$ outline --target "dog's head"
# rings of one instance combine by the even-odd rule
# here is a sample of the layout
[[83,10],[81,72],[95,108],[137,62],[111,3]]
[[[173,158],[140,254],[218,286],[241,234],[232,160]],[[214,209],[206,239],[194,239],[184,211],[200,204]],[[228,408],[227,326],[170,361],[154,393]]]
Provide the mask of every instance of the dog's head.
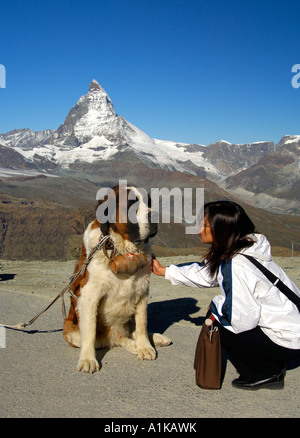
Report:
[[136,243],[148,241],[148,239],[155,236],[158,230],[157,215],[151,208],[151,198],[144,189],[140,189],[131,185],[124,185],[120,184],[111,189],[107,189],[107,194],[98,203],[96,214],[102,234],[105,236],[112,230],[120,235],[126,240]]

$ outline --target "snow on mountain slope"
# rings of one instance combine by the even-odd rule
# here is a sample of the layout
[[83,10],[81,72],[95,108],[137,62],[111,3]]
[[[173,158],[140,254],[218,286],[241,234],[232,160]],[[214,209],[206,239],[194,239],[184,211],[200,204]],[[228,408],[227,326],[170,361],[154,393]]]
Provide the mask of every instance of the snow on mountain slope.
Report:
[[199,160],[193,153],[191,158],[188,153],[186,155],[183,150],[184,146],[188,146],[188,144],[161,140],[151,138],[138,128],[133,125],[130,122],[126,121],[125,130],[130,138],[129,144],[131,148],[141,159],[150,161],[163,168],[166,168],[170,170],[178,170],[178,171],[191,173],[195,175],[196,174],[184,165],[184,161],[191,159],[198,165],[198,162],[204,165],[204,160],[201,160],[199,154]]
[[[201,145],[195,145],[194,148],[189,147],[192,145],[185,143],[178,143],[170,141],[155,139],[153,139],[154,143],[158,146],[159,150],[164,152],[178,162],[182,163],[182,167],[184,168],[184,162],[190,161],[197,166],[205,168],[206,171],[220,176],[221,178],[222,175],[215,166],[203,157],[203,151],[202,149],[206,147]],[[198,150],[194,151],[195,146],[199,146]],[[194,173],[192,172],[189,170],[190,173]]]
[[0,144],[9,147],[19,147],[23,150],[31,149],[33,146],[42,144],[50,138],[55,131],[53,130],[47,130],[36,132],[29,129],[17,129],[4,134],[0,134]]
[[300,135],[287,135],[283,137],[279,143],[278,146],[281,147],[281,146],[293,143],[300,143]]

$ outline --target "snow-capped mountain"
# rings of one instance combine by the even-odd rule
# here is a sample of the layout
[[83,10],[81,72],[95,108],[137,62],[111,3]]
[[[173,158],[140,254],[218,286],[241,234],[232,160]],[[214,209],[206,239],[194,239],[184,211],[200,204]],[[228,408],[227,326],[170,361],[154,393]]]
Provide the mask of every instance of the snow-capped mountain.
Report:
[[0,144],[12,148],[27,160],[33,162],[40,168],[59,166],[66,169],[75,162],[81,162],[94,163],[101,160],[111,160],[117,154],[126,151],[131,151],[144,163],[170,170],[176,170],[196,174],[204,169],[210,174],[218,176],[220,172],[214,165],[203,157],[204,147],[197,145],[192,147],[187,144],[153,139],[121,116],[115,113],[114,106],[108,95],[95,79],[90,84],[88,93],[80,98],[76,104],[70,111],[62,125],[55,131],[48,130],[35,133],[29,130],[16,130],[0,135]]
[[[106,160],[113,160],[125,152],[132,154],[149,167],[156,167],[172,171],[176,170],[194,175],[200,175],[215,181],[220,181],[254,165],[263,157],[275,151],[282,146],[282,142],[277,145],[271,142],[259,142],[248,144],[235,145],[222,140],[216,143],[206,146],[199,144],[194,145],[151,138],[145,133],[119,115],[115,113],[114,106],[109,96],[96,80],[92,80],[88,93],[82,96],[70,111],[62,125],[56,130],[49,130],[34,132],[28,129],[15,130],[5,134],[0,134],[0,144],[2,148],[2,156],[5,156],[5,147],[13,149],[15,153],[19,153],[26,164],[31,163],[36,170],[58,172],[62,168],[65,172],[69,167],[75,168],[80,163],[97,163]],[[4,166],[3,161],[7,164],[7,159],[2,161],[0,155],[0,168]],[[293,140],[293,137],[285,137],[283,141]],[[18,167],[15,163],[11,163],[11,167]]]

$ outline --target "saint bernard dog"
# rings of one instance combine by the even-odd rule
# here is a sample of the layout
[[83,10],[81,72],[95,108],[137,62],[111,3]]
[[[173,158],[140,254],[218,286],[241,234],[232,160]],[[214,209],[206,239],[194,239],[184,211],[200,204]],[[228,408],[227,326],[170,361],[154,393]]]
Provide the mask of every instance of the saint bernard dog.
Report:
[[[172,342],[166,337],[157,333],[149,335],[147,329],[147,305],[152,257],[151,245],[149,239],[157,234],[157,223],[151,223],[151,209],[149,205],[149,198],[145,199],[143,191],[133,186],[125,186],[125,197],[120,194],[121,186],[119,185],[110,190],[115,194],[115,202],[114,217],[107,215],[108,220],[99,222],[97,213],[95,220],[88,225],[84,233],[81,257],[75,269],[74,274],[78,272],[95,246],[101,238],[108,236],[109,244],[96,251],[86,268],[84,274],[80,275],[71,287],[73,295],[68,316],[65,320],[63,334],[66,341],[73,347],[80,347],[80,355],[76,370],[92,373],[100,369],[96,356],[95,349],[121,346],[141,359],[155,360],[156,356],[155,347],[168,345]],[[145,264],[134,273],[114,273],[110,266],[114,257],[123,255],[132,257],[144,255]],[[97,209],[108,199],[107,195],[103,200],[99,201]],[[127,214],[132,206],[136,220],[132,220],[133,213]]]

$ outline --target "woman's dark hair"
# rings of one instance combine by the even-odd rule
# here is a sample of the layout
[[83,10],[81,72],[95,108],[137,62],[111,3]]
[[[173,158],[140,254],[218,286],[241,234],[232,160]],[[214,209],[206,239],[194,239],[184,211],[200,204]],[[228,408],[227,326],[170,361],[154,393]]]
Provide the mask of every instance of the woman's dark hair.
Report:
[[255,232],[255,226],[242,207],[234,202],[228,201],[217,201],[208,203],[204,205],[204,216],[208,221],[213,239],[213,243],[205,255],[205,264],[208,268],[211,275],[216,274],[222,262],[227,262],[237,253],[244,248],[250,247],[254,242],[249,235]]

